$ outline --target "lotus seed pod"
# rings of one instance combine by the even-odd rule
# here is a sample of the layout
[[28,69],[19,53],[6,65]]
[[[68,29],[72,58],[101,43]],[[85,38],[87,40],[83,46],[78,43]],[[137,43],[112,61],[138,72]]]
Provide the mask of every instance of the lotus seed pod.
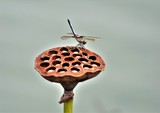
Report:
[[67,46],[65,47],[59,47],[50,49],[45,51],[38,56],[35,60],[35,69],[46,79],[52,82],[56,82],[61,84],[63,87],[65,91],[71,91],[71,94],[73,94],[72,90],[73,90],[76,85],[80,82],[87,80],[96,76],[102,71],[104,70],[105,66],[105,64],[101,57],[95,53],[85,48],[78,47],[72,46]]

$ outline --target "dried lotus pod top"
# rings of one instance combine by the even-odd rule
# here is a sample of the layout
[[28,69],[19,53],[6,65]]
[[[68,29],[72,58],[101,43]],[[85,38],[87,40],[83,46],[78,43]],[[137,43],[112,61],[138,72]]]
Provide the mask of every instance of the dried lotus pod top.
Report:
[[[85,48],[83,48],[72,46],[69,46],[65,47],[59,47],[50,49],[45,51],[37,57],[36,56],[35,63],[35,69],[46,79],[52,82],[56,82],[61,83],[65,90],[73,90],[73,89],[77,83],[88,79],[93,77],[99,74],[105,68],[105,64],[101,57],[95,53]],[[73,85],[68,85],[71,84]]]
[[105,66],[105,64],[101,57],[95,53],[85,48],[78,47],[72,46],[69,46],[65,47],[59,47],[50,49],[45,51],[38,56],[35,60],[35,69],[46,79],[52,82],[56,82],[61,84],[62,85],[64,89],[64,93],[59,102],[60,103],[66,102],[74,96],[73,91],[74,88],[78,83],[96,76],[97,75],[102,71],[104,70]]

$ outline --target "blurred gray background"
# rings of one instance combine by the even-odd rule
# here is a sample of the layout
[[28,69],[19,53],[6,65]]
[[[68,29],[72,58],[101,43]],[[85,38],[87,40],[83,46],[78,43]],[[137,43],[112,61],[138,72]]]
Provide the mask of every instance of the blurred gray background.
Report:
[[68,17],[70,19],[76,32],[81,35],[86,35],[102,37],[103,39],[88,43],[85,47],[91,50],[102,56],[107,65],[106,70],[101,73],[97,77],[82,83],[78,84],[74,91],[75,95],[74,102],[74,113],[160,113],[160,59],[160,1],[158,0],[0,0],[0,81],[0,113],[63,113],[63,106],[58,103],[60,98],[63,93],[63,88],[58,84],[49,82],[41,77],[34,69],[34,61],[35,57],[45,50],[55,47],[61,46],[76,45],[77,43],[74,39],[62,40],[59,37],[67,34],[70,30],[67,21]]

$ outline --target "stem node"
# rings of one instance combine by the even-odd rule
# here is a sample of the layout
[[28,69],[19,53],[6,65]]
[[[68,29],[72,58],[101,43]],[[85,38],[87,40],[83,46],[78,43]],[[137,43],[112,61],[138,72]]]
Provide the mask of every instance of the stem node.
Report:
[[64,103],[70,100],[71,98],[72,100],[74,95],[73,91],[64,91],[64,93],[61,98],[59,102],[60,104],[63,103]]

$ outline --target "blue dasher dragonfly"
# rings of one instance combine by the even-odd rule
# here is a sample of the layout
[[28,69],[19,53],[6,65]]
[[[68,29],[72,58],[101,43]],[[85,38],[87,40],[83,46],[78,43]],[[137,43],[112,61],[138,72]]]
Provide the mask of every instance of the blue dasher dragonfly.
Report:
[[83,36],[77,35],[73,29],[73,28],[69,19],[67,19],[69,25],[71,29],[72,33],[67,33],[71,35],[72,36],[62,36],[61,39],[66,40],[64,39],[72,38],[76,39],[76,40],[78,43],[78,45],[76,46],[81,47],[83,48],[85,44],[89,41],[94,41],[98,38],[101,38],[99,37],[85,36]]

